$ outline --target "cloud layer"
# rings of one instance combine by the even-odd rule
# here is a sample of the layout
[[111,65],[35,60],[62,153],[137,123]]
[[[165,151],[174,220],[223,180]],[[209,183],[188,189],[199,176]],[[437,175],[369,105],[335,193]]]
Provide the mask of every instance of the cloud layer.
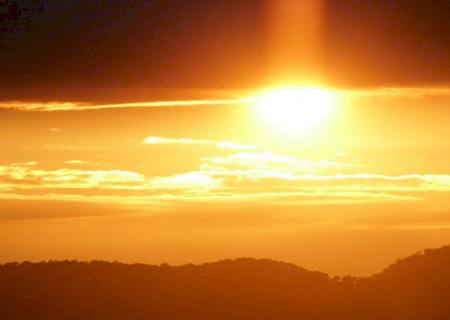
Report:
[[[435,194],[444,194],[450,192],[450,175],[413,174],[401,175],[390,175],[352,171],[359,170],[358,163],[329,160],[314,161],[287,156],[271,152],[242,151],[228,155],[204,157],[200,158],[198,167],[194,170],[165,176],[153,176],[136,171],[114,169],[108,170],[99,170],[89,169],[90,163],[79,160],[66,163],[70,164],[75,163],[81,167],[74,168],[66,167],[53,170],[42,169],[37,162],[19,163],[0,166],[0,193],[2,198],[48,198],[67,199],[82,198],[88,201],[116,201],[126,203],[141,203],[159,201],[187,201],[194,202],[217,201],[266,201],[274,204],[281,203],[299,204],[317,201],[317,203],[362,202],[394,200],[423,200]],[[209,140],[175,139],[153,138],[149,140],[156,143],[179,144],[193,144],[197,143],[217,146],[221,144]],[[228,150],[240,150],[242,146],[238,145]]]

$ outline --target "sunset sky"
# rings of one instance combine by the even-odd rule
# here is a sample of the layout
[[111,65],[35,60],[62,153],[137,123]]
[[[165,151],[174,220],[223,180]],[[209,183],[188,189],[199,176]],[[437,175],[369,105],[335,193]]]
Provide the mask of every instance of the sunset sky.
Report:
[[450,244],[450,10],[448,1],[289,1],[114,1],[62,1],[14,1],[0,10],[0,138],[0,262],[57,259],[100,259],[132,262],[184,264],[247,256],[288,261],[307,268],[337,274],[365,275],[375,273],[396,259],[424,248]]

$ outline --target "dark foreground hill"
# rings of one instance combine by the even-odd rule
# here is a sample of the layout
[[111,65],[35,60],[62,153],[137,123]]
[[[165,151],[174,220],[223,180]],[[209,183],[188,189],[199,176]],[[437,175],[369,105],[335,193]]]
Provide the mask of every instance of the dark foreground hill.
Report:
[[188,320],[253,319],[397,319],[450,319],[450,247],[428,250],[397,262],[378,274],[368,278],[330,278],[324,273],[308,271],[295,265],[267,260],[243,259],[222,261],[198,266],[188,265],[179,267],[139,265],[127,265],[118,263],[96,262],[89,263],[70,261],[38,263],[12,263],[0,266],[0,319],[62,320],[67,319],[85,320],[146,319]]

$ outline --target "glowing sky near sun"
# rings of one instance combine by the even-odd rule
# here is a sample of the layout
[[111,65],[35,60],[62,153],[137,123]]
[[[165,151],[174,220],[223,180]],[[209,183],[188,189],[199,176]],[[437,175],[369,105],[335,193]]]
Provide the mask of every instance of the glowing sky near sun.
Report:
[[[7,138],[0,140],[0,195],[2,207],[0,232],[1,260],[40,259],[50,255],[56,258],[97,258],[152,262],[167,261],[174,263],[197,262],[232,256],[255,255],[293,261],[311,268],[328,270],[333,273],[368,273],[376,271],[391,259],[420,247],[436,246],[450,240],[448,215],[450,186],[448,108],[450,90],[443,88],[387,88],[373,90],[321,91],[308,100],[308,107],[314,108],[329,92],[336,92],[339,102],[325,119],[306,127],[286,128],[286,121],[301,121],[302,114],[290,113],[291,96],[272,89],[254,92],[225,102],[215,97],[178,103],[171,102],[110,104],[44,103],[2,103],[0,135]],[[335,249],[344,259],[332,262],[327,252],[315,253],[315,258],[306,263],[303,257],[321,248],[328,237],[334,238]],[[363,249],[375,244],[381,258],[375,262],[354,246],[355,236]],[[270,115],[285,107],[272,102],[273,96],[288,104],[286,113]],[[269,118],[259,110],[261,99],[269,102]],[[346,259],[357,253],[363,261],[358,267]],[[391,251],[382,253],[382,243],[388,243]],[[96,242],[87,242],[86,236],[96,238]],[[205,245],[219,249],[205,250]]]

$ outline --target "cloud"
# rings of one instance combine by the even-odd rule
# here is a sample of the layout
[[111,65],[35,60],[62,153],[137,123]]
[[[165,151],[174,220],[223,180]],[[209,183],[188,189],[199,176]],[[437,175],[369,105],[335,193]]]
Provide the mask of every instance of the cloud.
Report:
[[300,159],[293,157],[270,152],[243,152],[225,156],[202,157],[201,159],[206,166],[211,165],[216,166],[216,168],[225,167],[228,169],[244,169],[253,171],[257,170],[261,172],[265,171],[270,172],[277,172],[277,175],[283,174],[287,174],[292,177],[292,175],[300,173],[323,172],[330,170],[352,168],[358,165],[355,161],[348,162],[332,160],[322,160],[316,161],[305,159]]
[[27,161],[29,162],[14,163],[10,165],[13,167],[33,167],[39,164],[37,163],[39,162],[33,161]]
[[183,138],[166,138],[160,137],[150,136],[144,139],[144,143],[150,145],[155,145],[159,144],[164,145],[199,145],[212,146],[216,147],[220,149],[231,150],[252,150],[257,149],[257,146],[255,145],[242,144],[233,142],[225,141],[218,141],[201,139]]
[[[389,175],[357,172],[339,173],[329,173],[338,170],[352,170],[359,169],[351,163],[323,160],[316,161],[299,159],[270,152],[242,152],[222,157],[218,156],[200,158],[199,166],[195,170],[164,176],[152,176],[129,170],[101,170],[65,168],[46,170],[40,168],[37,162],[16,163],[0,167],[0,199],[35,199],[40,197],[72,201],[94,201],[136,203],[164,203],[168,205],[180,202],[203,202],[218,201],[230,203],[236,201],[255,201],[276,204],[326,203],[423,200],[450,192],[450,175],[429,175],[423,174]],[[85,163],[80,160],[73,160],[68,163]]]
[[187,173],[171,176],[165,177],[156,177],[151,180],[151,187],[158,189],[167,189],[171,190],[176,189],[181,189],[188,190],[192,192],[199,193],[208,192],[215,188],[219,187],[221,183],[221,179],[217,179],[210,175],[206,174],[202,172],[191,172]]
[[281,190],[301,190],[309,192],[323,191],[326,192],[340,192],[344,193],[349,192],[399,192],[403,193],[412,192],[450,192],[450,176],[446,175],[416,175],[392,176],[373,174],[342,174],[328,175],[306,174],[298,175],[288,172],[282,172],[274,170],[260,170],[256,169],[238,170],[219,169],[212,167],[202,166],[202,170],[189,172],[183,175],[189,176],[202,177],[204,179],[214,179],[221,182],[220,186],[237,191],[238,193],[239,189],[257,192],[264,190]]
[[235,99],[208,99],[186,100],[153,101],[145,102],[117,103],[119,104],[92,104],[76,102],[24,102],[20,101],[2,102],[0,104],[0,109],[10,109],[18,111],[50,112],[57,111],[84,111],[110,109],[125,109],[148,108],[179,107],[204,106],[225,105],[233,105],[246,104],[254,100],[250,98],[237,98]]
[[76,165],[82,164],[86,164],[90,163],[88,161],[80,160],[69,160],[64,162],[67,164],[71,164]]
[[175,175],[171,177],[160,178],[166,189],[176,189],[192,187],[192,191],[197,189],[203,184],[187,183],[194,181],[204,181],[203,189],[209,192],[208,197],[221,196],[248,198],[296,198],[300,200],[308,198],[375,199],[404,200],[424,200],[431,193],[443,193],[450,192],[450,175],[426,175],[420,174],[398,175],[388,175],[368,173],[328,173],[348,168],[354,170],[354,163],[341,162],[325,160],[315,161],[298,159],[269,152],[245,152],[222,157],[217,156],[201,158],[201,164],[197,170],[187,173]]
[[88,170],[64,168],[55,170],[47,170],[39,169],[28,166],[18,164],[9,166],[0,166],[0,190],[14,190],[18,191],[23,190],[34,190],[38,189],[42,190],[63,189],[91,189],[95,188],[102,189],[138,189],[147,186],[147,178],[143,175],[136,172],[121,170]]
[[340,93],[345,96],[351,96],[374,97],[383,97],[406,98],[423,98],[431,96],[450,96],[450,87],[381,87],[379,88],[364,89],[354,90],[339,90]]
[[[115,109],[157,108],[176,107],[210,106],[225,105],[245,105],[252,104],[258,99],[257,95],[262,91],[260,90],[254,94],[246,97],[225,99],[204,99],[182,100],[152,101],[109,104],[93,104],[77,102],[60,101],[50,102],[5,101],[0,103],[0,109],[10,109],[18,111],[43,112],[66,111],[87,111],[92,110]],[[433,96],[442,96],[446,97],[450,96],[450,87],[382,87],[380,88],[375,88],[354,90],[329,88],[336,92],[342,97],[375,97],[398,98],[409,98],[418,99]]]

